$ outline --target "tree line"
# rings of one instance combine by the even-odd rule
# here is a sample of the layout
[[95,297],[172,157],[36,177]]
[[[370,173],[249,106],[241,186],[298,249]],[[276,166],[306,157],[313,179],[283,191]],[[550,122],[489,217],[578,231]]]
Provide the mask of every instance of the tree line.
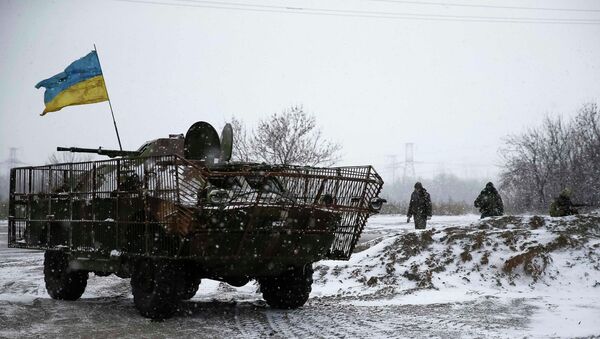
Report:
[[[512,213],[531,211],[547,211],[552,199],[565,189],[571,191],[574,202],[600,206],[600,114],[597,104],[591,103],[582,106],[572,119],[546,117],[541,125],[507,137],[500,151],[504,164],[500,177],[500,190],[507,210]],[[293,106],[283,111],[273,114],[259,121],[255,129],[250,129],[239,119],[233,116],[231,121],[234,132],[233,159],[237,161],[263,162],[269,164],[327,166],[335,164],[340,158],[341,145],[326,139],[317,124],[315,116],[307,113],[301,106]],[[484,180],[462,179],[452,175],[443,174],[430,179],[420,179],[434,199],[436,214],[461,214],[475,212],[472,203],[484,184]],[[389,202],[383,211],[390,213],[404,213],[414,182],[386,183],[383,194]],[[0,201],[6,201],[8,193],[8,176],[0,179]],[[49,163],[74,161],[63,154],[63,159],[54,154],[48,159]],[[7,207],[2,204],[0,210],[4,211]]]
[[570,119],[560,117],[546,117],[539,127],[530,128],[522,133],[508,136],[499,152],[504,161],[504,167],[500,177],[501,181],[500,188],[508,208],[516,212],[533,211],[547,211],[552,199],[565,189],[571,192],[574,202],[598,206],[600,202],[600,115],[597,104],[591,103],[582,106],[574,117]]

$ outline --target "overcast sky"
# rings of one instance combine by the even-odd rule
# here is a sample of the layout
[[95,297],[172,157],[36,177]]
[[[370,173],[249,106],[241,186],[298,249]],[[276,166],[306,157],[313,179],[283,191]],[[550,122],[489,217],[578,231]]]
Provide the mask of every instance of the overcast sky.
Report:
[[[417,166],[417,175],[428,176],[443,171],[493,177],[497,172],[494,166],[501,163],[497,151],[505,136],[538,124],[546,114],[572,116],[584,102],[600,102],[600,4],[596,1],[500,1],[438,0],[449,6],[388,1],[359,0],[335,1],[237,1],[264,7],[217,4],[236,2],[224,0],[206,1],[14,1],[0,0],[0,161],[8,157],[9,147],[18,147],[19,159],[30,165],[43,164],[57,146],[102,147],[118,149],[108,103],[68,107],[41,117],[44,89],[36,90],[34,84],[62,71],[68,64],[90,52],[95,42],[125,149],[137,149],[144,141],[174,133],[184,133],[193,122],[204,119],[219,129],[234,115],[250,124],[292,105],[303,105],[307,111],[316,115],[325,135],[343,145],[343,165],[374,164],[381,174],[390,175],[386,167],[392,154],[403,160],[405,142],[415,143],[415,160],[429,164]],[[536,19],[569,19],[567,24],[495,22],[490,17],[508,18],[512,21]],[[420,13],[426,20],[388,18],[396,13]],[[456,4],[535,8],[529,9],[460,6]],[[328,9],[328,15],[307,14],[312,9]],[[229,6],[245,10],[216,8]]]

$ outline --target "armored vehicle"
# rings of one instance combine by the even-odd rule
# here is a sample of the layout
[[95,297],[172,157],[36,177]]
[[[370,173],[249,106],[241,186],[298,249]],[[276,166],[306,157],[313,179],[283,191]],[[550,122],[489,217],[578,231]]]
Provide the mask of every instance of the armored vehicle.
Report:
[[227,123],[220,137],[214,128],[206,122],[197,122],[183,135],[173,135],[146,143],[138,151],[117,151],[100,149],[58,148],[75,152],[91,152],[112,157],[105,160],[15,168],[10,171],[9,247],[45,250],[44,270],[46,289],[53,299],[76,300],[84,293],[90,271],[99,276],[114,274],[123,278],[130,278],[135,306],[143,316],[155,319],[170,317],[176,310],[179,302],[194,297],[202,279],[214,279],[236,286],[242,286],[254,278],[258,282],[264,299],[273,308],[291,309],[300,307],[307,301],[311,288],[314,262],[324,259],[348,260],[369,216],[379,211],[384,200],[378,197],[384,182],[371,166],[322,168],[230,162],[233,136],[231,126]]

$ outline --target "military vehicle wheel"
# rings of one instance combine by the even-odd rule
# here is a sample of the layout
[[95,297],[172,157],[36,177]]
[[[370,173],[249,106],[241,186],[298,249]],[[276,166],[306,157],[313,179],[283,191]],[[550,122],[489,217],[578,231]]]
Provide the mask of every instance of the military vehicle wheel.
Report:
[[311,290],[313,271],[312,265],[309,264],[303,267],[295,268],[277,277],[264,278],[259,281],[264,300],[272,307],[280,309],[295,309],[305,304],[308,299]]
[[131,279],[132,291],[134,299],[134,304],[142,316],[153,319],[162,319],[169,318],[176,311],[177,301],[176,289],[174,285],[174,270],[167,262],[145,259],[135,263]]
[[68,255],[61,251],[55,251],[47,250],[44,256],[44,278],[47,291],[51,298],[61,300],[78,300],[84,292],[87,284],[88,275],[88,271],[81,271],[70,269],[69,264]]
[[180,300],[188,300],[195,296],[199,288],[201,281],[194,273],[188,270],[184,270],[183,275],[183,279],[180,279],[180,284],[177,288],[177,298]]
[[195,282],[197,283],[187,283],[187,285],[182,289],[178,291],[177,296],[179,300],[188,300],[195,296],[199,288],[199,282]]

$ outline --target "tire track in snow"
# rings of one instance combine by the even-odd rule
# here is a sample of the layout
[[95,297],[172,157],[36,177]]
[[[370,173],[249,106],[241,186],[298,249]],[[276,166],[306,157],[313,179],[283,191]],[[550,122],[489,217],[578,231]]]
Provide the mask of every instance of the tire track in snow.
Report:
[[298,310],[284,311],[267,311],[267,318],[272,329],[284,337],[304,338],[309,337],[334,338],[374,336],[383,337],[388,337],[393,333],[389,328],[389,324],[383,322],[379,319],[371,317],[369,308],[340,307],[340,305],[325,305],[321,304],[311,305],[309,304]]
[[286,311],[276,310],[271,309],[265,311],[265,314],[270,327],[275,333],[285,338],[296,338],[297,336],[293,334],[290,330],[290,326],[283,321],[281,316],[281,312],[285,312]]
[[241,334],[241,337],[246,338],[263,338],[269,335],[273,332],[263,311],[259,311],[253,308],[249,308],[238,305],[235,309],[234,320],[237,328]]
[[242,324],[242,320],[240,318],[240,312],[238,307],[236,307],[235,310],[235,316],[234,314],[235,319],[236,327],[240,332],[243,337],[248,338],[252,338],[252,336],[246,330],[244,324]]

